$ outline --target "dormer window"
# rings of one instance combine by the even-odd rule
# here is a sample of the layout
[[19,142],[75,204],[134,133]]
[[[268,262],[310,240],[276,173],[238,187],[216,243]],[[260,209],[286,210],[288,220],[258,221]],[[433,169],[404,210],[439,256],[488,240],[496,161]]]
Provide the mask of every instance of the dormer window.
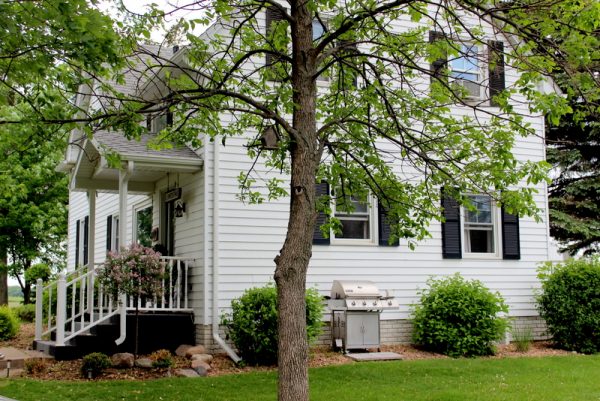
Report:
[[158,133],[164,129],[173,125],[173,113],[169,111],[158,114],[151,114],[147,115],[146,126],[150,133]]

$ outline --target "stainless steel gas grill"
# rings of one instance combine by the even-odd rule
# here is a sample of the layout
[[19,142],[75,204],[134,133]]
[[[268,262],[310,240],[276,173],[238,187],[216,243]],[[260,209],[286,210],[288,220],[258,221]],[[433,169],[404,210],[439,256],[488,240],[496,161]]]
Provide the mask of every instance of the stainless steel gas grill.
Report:
[[355,281],[335,280],[332,286],[330,299],[328,303],[332,314],[331,322],[332,336],[332,344],[335,349],[343,349],[344,353],[351,349],[380,348],[380,313],[387,309],[398,309],[398,304],[391,296],[381,296],[376,285],[370,281]]

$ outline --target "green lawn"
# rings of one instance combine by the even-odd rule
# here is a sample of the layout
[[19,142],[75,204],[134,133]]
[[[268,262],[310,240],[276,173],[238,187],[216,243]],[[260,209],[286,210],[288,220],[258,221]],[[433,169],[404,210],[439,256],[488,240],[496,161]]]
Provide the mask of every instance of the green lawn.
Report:
[[[314,369],[310,371],[311,391],[311,400],[328,400],[461,401],[534,401],[557,401],[600,400],[600,356],[564,356],[539,358],[433,360],[363,363]],[[43,382],[21,379],[0,381],[0,394],[20,401],[87,400],[142,400],[146,401],[161,400],[193,401],[210,400],[276,400],[276,373],[260,372],[209,378],[187,379],[166,379],[144,382]]]

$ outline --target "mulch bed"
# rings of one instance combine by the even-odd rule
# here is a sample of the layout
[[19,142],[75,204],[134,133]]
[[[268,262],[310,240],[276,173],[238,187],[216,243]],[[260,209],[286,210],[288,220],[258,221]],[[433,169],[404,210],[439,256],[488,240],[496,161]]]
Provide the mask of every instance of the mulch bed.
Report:
[[[174,356],[174,366],[170,369],[144,369],[140,368],[124,369],[109,368],[100,376],[93,380],[148,380],[169,377],[175,369],[184,368],[189,368],[191,362],[185,358]],[[25,373],[24,376],[42,380],[61,380],[84,381],[88,380],[81,376],[81,360],[65,361],[44,360],[39,362],[39,370],[32,373]],[[514,345],[499,345],[497,354],[488,358],[524,357],[522,356],[535,357],[563,355],[567,355],[571,352],[553,348],[551,342],[534,342],[527,353],[517,352]],[[211,376],[257,371],[265,371],[276,370],[275,366],[267,367],[237,366],[225,355],[214,355],[209,374]],[[330,347],[311,347],[309,366],[316,367],[356,363],[340,353],[331,351]],[[399,353],[406,360],[448,358],[447,356],[418,349],[410,345],[383,345],[380,350]],[[22,349],[30,349],[34,335],[34,324],[21,324],[20,334],[14,339],[0,342],[0,347],[14,347]]]

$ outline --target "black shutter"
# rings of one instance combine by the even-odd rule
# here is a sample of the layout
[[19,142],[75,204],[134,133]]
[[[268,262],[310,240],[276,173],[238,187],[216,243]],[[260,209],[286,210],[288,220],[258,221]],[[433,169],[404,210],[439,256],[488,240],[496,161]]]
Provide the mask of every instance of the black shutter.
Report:
[[507,212],[502,207],[502,243],[503,259],[511,259],[515,260],[520,259],[520,249],[519,226],[519,220],[518,215],[511,214]]
[[112,225],[113,219],[112,215],[107,216],[106,243],[106,250],[109,251],[112,249]]
[[[319,211],[318,214],[313,236],[313,244],[318,245],[330,245],[330,238],[325,238],[323,234],[320,229],[321,225],[325,223],[327,219],[327,215],[325,212]],[[315,184],[315,188],[316,192],[315,197],[318,200],[319,197],[324,196],[329,194],[329,185],[325,182]]]
[[76,220],[76,225],[75,246],[75,267],[78,267],[80,263],[79,257],[80,253],[80,220]]
[[[430,78],[431,82],[435,81],[437,79],[443,79],[442,75],[443,73],[443,69],[446,68],[447,58],[440,58],[436,60],[431,64],[430,68],[431,74]],[[433,43],[437,41],[444,40],[445,36],[443,33],[435,31],[429,31],[429,43]]]
[[[274,6],[266,7],[266,32],[268,38],[269,31],[272,24],[277,21],[283,21],[284,17],[281,11],[278,7]],[[278,56],[268,53],[266,55],[266,65],[269,66],[280,60]]]
[[89,216],[85,216],[84,221],[83,243],[83,265],[87,265],[89,260],[89,256],[88,252],[89,248]]
[[399,241],[397,238],[394,242],[390,243],[389,240],[391,236],[391,226],[389,221],[387,212],[381,203],[378,203],[378,215],[379,237],[379,246],[399,246]]
[[166,114],[166,124],[168,127],[172,127],[173,125],[173,113],[172,111],[168,111]]
[[488,41],[489,69],[489,87],[490,103],[493,107],[498,105],[493,98],[505,89],[505,73],[504,50],[504,44],[500,41]]
[[441,205],[443,209],[443,216],[446,220],[442,224],[442,244],[443,258],[448,259],[462,259],[461,229],[460,218],[460,205],[455,199],[446,194],[442,191]]

